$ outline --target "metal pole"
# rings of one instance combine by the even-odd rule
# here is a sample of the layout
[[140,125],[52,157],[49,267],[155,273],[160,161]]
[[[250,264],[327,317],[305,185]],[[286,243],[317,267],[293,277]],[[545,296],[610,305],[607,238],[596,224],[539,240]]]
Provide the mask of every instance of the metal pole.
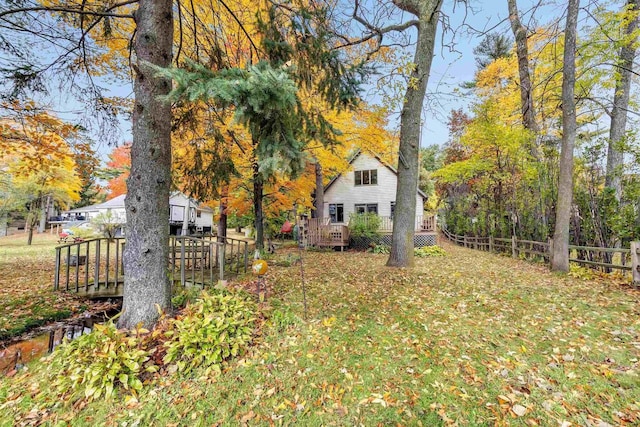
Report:
[[60,248],[56,248],[55,270],[54,285],[54,289],[55,291],[59,290],[59,280],[61,256],[61,252]]
[[640,285],[640,241],[631,242],[631,250],[632,272],[633,282],[635,286]]

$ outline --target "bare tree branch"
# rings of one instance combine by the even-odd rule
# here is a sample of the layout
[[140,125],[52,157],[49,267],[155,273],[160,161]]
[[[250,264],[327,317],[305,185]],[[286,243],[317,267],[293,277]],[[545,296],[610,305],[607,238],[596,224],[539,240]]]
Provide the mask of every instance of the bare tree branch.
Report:
[[138,2],[138,0],[127,0],[113,5],[102,11],[83,10],[84,2],[81,8],[45,6],[29,7],[10,9],[0,12],[0,18],[9,15],[30,12],[60,12],[103,17],[113,17],[134,19],[134,14],[126,14],[112,13],[111,11],[124,6],[134,4]]

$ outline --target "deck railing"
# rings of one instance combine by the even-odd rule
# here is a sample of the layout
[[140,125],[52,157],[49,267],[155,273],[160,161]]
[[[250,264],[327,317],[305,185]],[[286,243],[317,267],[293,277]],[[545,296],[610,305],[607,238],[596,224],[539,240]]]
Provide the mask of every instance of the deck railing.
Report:
[[328,218],[324,218],[320,220],[316,218],[308,219],[307,226],[308,230],[307,243],[312,246],[329,246],[327,247],[338,246],[343,247],[349,245],[349,230],[347,226],[343,225],[333,225],[329,223],[330,219]]
[[318,244],[322,246],[339,246],[343,245],[348,244],[349,240],[349,230],[347,226],[341,225],[327,225],[319,228]]
[[124,273],[122,261],[122,255],[124,248],[124,238],[98,238],[63,245],[56,247],[54,290],[73,291],[77,293],[90,289],[94,292],[105,291],[109,288],[116,288],[124,284]]
[[[424,216],[420,215],[415,217],[415,232],[435,232],[435,225],[436,223],[435,216],[432,215],[428,216]],[[386,233],[391,233],[393,229],[393,217],[387,216],[378,216],[377,219],[380,223],[378,229],[379,232]],[[364,221],[365,223],[369,221],[369,217],[365,215],[358,216],[358,221]]]
[[[54,290],[62,290],[90,296],[113,296],[122,295],[124,283],[124,274],[123,255],[125,242],[124,238],[99,238],[66,244],[56,247],[54,282]],[[233,273],[248,272],[249,246],[247,241],[227,237],[205,236],[169,236],[169,263],[172,280],[184,286],[188,284],[206,285],[214,283],[216,279],[224,280],[225,274]]]
[[203,235],[198,237],[190,236],[170,236],[170,262],[172,277],[175,282],[179,280],[182,286],[189,284],[205,285],[214,283],[216,277],[220,280],[224,280],[225,272],[232,273],[247,272],[249,259],[249,245],[247,241],[221,236]]

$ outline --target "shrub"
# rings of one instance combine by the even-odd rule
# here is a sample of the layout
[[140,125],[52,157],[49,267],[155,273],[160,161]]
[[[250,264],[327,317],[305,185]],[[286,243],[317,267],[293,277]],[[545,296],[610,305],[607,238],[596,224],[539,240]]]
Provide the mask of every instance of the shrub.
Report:
[[570,270],[568,274],[571,278],[572,277],[584,280],[594,280],[595,275],[593,270],[576,264],[570,263]]
[[390,252],[390,247],[387,245],[379,244],[375,244],[372,249],[372,252],[375,254],[389,254]]
[[187,303],[191,303],[195,302],[200,295],[202,291],[201,287],[195,286],[190,286],[188,287],[177,287],[174,292],[172,299],[172,306],[175,308],[181,308],[186,307]]
[[155,372],[158,367],[148,362],[150,353],[141,348],[141,339],[138,335],[149,331],[141,329],[137,331],[137,335],[129,335],[125,332],[117,330],[116,326],[111,321],[102,325],[95,325],[92,332],[60,346],[52,354],[50,371],[52,386],[61,396],[71,393],[73,397],[84,397],[89,400],[97,399],[103,396],[109,398],[117,387],[138,391],[143,387],[139,376],[144,372]]
[[364,237],[373,238],[379,236],[379,230],[381,223],[380,217],[374,213],[352,213],[350,216],[349,227],[350,235],[353,237]]
[[423,247],[414,249],[414,255],[417,257],[431,257],[446,256],[446,252],[441,247],[437,246],[427,246]]
[[111,211],[107,211],[106,213],[101,213],[91,220],[91,224],[101,232],[104,237],[110,239],[114,239],[119,229],[120,229],[124,226],[125,222],[117,216],[113,215]]
[[170,321],[169,329],[164,335],[169,339],[165,342],[166,352],[164,359],[165,364],[175,364],[178,371],[188,372],[199,366],[205,366],[220,370],[220,363],[224,360],[242,353],[252,338],[255,308],[255,304],[245,296],[238,293],[222,292],[210,294],[204,290],[201,298],[186,307],[185,313],[182,317]]

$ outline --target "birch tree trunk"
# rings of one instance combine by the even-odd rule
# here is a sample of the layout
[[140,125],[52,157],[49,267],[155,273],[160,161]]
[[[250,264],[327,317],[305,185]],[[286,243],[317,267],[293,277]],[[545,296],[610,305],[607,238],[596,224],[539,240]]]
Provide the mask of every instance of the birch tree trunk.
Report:
[[8,234],[7,231],[8,221],[7,214],[5,213],[0,213],[0,237],[6,236]]
[[392,245],[387,265],[395,267],[409,267],[414,265],[413,243],[415,231],[416,196],[419,174],[419,157],[421,125],[421,116],[432,59],[440,9],[442,4],[442,0],[395,0],[394,4],[401,9],[418,17],[418,36],[414,60],[415,66],[412,72],[405,96],[401,114],[401,123],[398,168],[398,182],[396,196],[396,210],[394,216],[393,226]]
[[133,42],[134,59],[133,66],[135,72],[134,89],[135,100],[132,124],[131,170],[127,183],[127,195],[125,202],[127,219],[124,258],[125,283],[122,314],[118,323],[119,327],[132,328],[141,323],[147,327],[153,326],[159,317],[158,307],[163,310],[170,308],[171,290],[168,274],[169,199],[171,160],[171,104],[158,100],[159,96],[168,94],[171,88],[171,81],[157,76],[144,62],[148,62],[161,67],[169,67],[172,56],[173,20],[171,0],[140,0],[135,14],[136,30]]
[[567,17],[565,33],[563,72],[562,95],[563,131],[561,147],[560,164],[555,230],[553,240],[552,271],[569,272],[569,234],[573,193],[573,155],[576,133],[576,113],[574,92],[575,80],[575,65],[577,21],[579,6],[579,0],[568,0]]
[[[509,13],[509,18],[516,43],[516,51],[518,62],[518,68],[520,84],[521,106],[523,124],[525,128],[530,130],[536,134],[540,131],[536,120],[533,99],[533,93],[529,65],[527,38],[527,30],[522,24],[519,18],[519,14],[516,0],[507,0]],[[534,143],[533,155],[537,157],[537,148]]]
[[[624,153],[619,145],[626,134],[627,113],[630,95],[631,81],[636,53],[637,36],[621,47],[619,55],[616,81],[613,105],[611,116],[610,132],[607,159],[605,186],[614,190],[616,200],[620,202],[622,195],[622,183],[621,179]],[[625,36],[629,37],[638,29],[638,0],[627,0],[626,5],[627,11],[634,14],[624,31]]]

